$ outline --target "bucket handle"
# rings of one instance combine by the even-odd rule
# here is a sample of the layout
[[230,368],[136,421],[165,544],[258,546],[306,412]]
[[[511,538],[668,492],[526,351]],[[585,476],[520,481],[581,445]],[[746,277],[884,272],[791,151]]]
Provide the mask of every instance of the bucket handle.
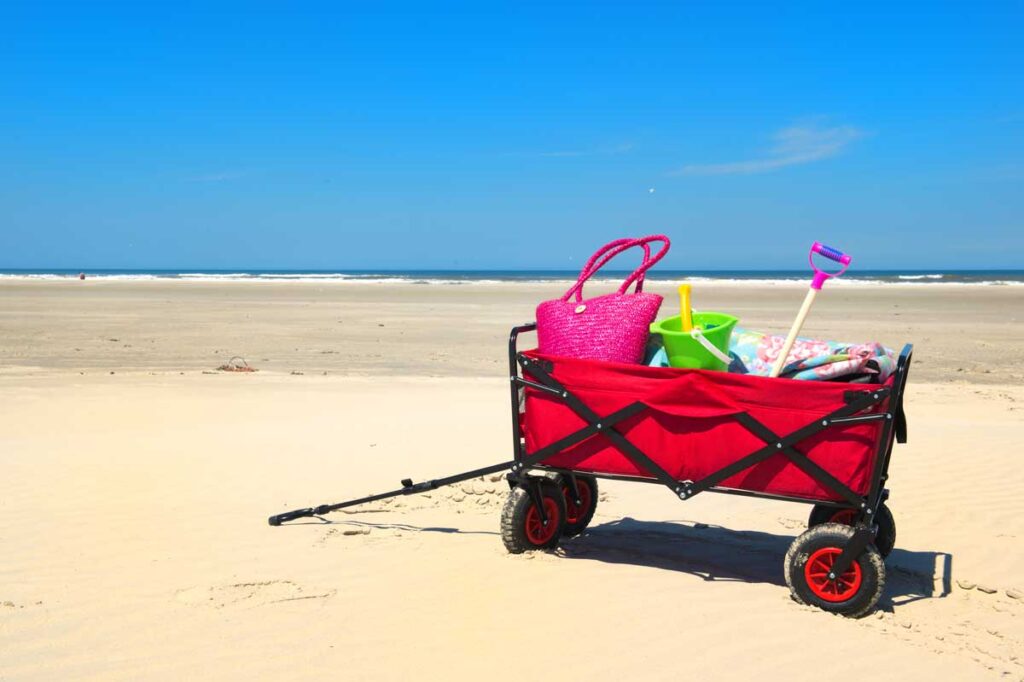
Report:
[[732,362],[732,358],[709,341],[704,335],[702,331],[699,327],[694,327],[689,334],[697,341],[710,353],[728,367]]

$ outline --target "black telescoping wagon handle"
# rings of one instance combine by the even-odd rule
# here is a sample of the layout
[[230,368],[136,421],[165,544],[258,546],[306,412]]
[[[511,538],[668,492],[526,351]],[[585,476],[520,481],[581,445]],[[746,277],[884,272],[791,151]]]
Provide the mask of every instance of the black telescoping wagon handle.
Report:
[[272,526],[279,526],[283,523],[296,520],[301,518],[316,517],[348,507],[369,503],[392,497],[423,492],[438,487],[438,481],[432,480],[415,484],[409,479],[402,479],[402,488],[395,490],[333,504],[324,504],[311,508],[298,509],[270,516],[267,523]]
[[333,504],[324,504],[316,507],[297,509],[268,517],[268,523],[272,526],[279,526],[287,522],[310,517],[318,517],[344,508],[356,506],[402,495],[418,494],[471,479],[506,470],[510,470],[515,461],[507,461],[445,477],[415,483],[410,479],[403,479],[399,489]]

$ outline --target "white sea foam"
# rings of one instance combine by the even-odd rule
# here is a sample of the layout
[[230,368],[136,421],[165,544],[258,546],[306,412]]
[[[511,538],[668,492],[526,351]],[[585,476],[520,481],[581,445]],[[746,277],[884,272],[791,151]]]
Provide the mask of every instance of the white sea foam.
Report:
[[[572,277],[528,278],[472,277],[457,278],[440,275],[436,277],[422,274],[312,273],[210,273],[197,272],[157,274],[151,273],[85,273],[87,280],[112,281],[173,281],[197,283],[252,283],[265,282],[332,285],[361,284],[399,284],[463,286],[486,285],[513,285],[520,284],[570,286],[576,279]],[[949,280],[942,274],[894,275],[892,279],[842,277],[828,281],[827,287],[900,286],[958,287],[963,286],[1024,286],[1024,281],[999,279],[977,281]],[[749,287],[807,287],[811,277],[745,278],[739,277],[687,276],[681,274],[676,278],[651,277],[651,282],[666,282],[683,281],[726,286]],[[0,273],[0,280],[25,281],[41,280],[48,281],[78,280],[78,273]],[[604,288],[622,283],[621,275],[594,278],[591,282]]]
[[23,280],[58,280],[69,279],[73,276],[68,275],[52,274],[27,274],[5,273],[0,273],[0,279]]
[[[1019,286],[1024,285],[1024,281],[1014,280],[952,281],[938,281],[934,279],[922,280],[902,280],[898,281],[869,278],[836,278],[828,280],[827,287],[896,286],[904,287],[909,286],[945,287],[962,286]],[[686,277],[680,276],[677,281],[734,286],[785,287],[794,286],[805,287],[809,285],[811,278],[744,278]]]
[[[33,272],[29,273],[11,272],[0,272],[0,280],[43,280],[47,281],[78,280],[79,274],[66,274],[50,272]],[[162,276],[155,274],[85,274],[89,280],[107,280],[137,282],[142,281],[163,280]]]

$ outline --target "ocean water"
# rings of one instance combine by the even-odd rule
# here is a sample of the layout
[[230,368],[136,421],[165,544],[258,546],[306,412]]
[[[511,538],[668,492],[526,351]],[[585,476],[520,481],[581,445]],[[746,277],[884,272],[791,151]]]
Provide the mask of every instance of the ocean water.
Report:
[[[167,280],[244,282],[249,281],[276,281],[333,283],[360,282],[434,284],[471,284],[478,283],[575,281],[579,272],[564,270],[258,270],[233,269],[142,270],[103,269],[83,271],[87,278],[113,280]],[[831,284],[878,284],[1024,286],[1024,270],[936,270],[861,270],[848,272]],[[723,282],[761,284],[810,282],[810,270],[679,270],[659,269],[648,273],[648,279],[655,281]],[[32,279],[53,280],[78,278],[82,271],[66,270],[0,269],[0,279]],[[630,271],[601,271],[596,280],[622,280]]]

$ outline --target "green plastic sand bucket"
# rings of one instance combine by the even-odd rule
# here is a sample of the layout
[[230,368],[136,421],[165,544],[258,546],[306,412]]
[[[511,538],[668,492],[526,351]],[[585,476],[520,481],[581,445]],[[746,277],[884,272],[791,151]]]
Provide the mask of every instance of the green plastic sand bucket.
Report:
[[682,332],[681,315],[659,320],[651,324],[650,331],[661,335],[670,366],[675,367],[724,371],[728,364],[707,348],[701,341],[700,336],[721,352],[722,356],[728,356],[731,332],[739,320],[731,315],[715,312],[695,312],[692,315],[694,327],[694,332]]

